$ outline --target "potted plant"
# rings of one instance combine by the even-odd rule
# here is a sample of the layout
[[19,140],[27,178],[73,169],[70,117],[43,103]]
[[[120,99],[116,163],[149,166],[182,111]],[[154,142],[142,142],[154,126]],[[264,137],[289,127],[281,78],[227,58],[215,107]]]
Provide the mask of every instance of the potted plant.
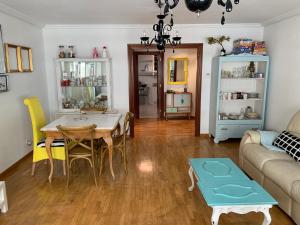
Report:
[[218,37],[220,38],[208,37],[207,41],[208,39],[208,44],[210,45],[217,44],[221,46],[222,47],[220,55],[222,56],[226,56],[226,51],[223,45],[223,42],[226,41],[230,41],[230,37],[226,36],[222,35],[224,36]]

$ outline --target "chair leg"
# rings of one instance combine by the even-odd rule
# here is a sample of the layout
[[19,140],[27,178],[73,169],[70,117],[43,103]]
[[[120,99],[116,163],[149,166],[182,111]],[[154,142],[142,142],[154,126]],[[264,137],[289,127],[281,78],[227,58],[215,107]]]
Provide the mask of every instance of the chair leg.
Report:
[[69,164],[69,160],[67,157],[67,187],[69,187],[70,173],[70,169],[71,169]]
[[100,153],[100,166],[99,177],[102,173],[103,165],[103,158],[104,160],[106,150],[102,149]]
[[34,176],[35,174],[36,163],[34,162],[33,161],[32,166],[31,176]]
[[97,181],[95,167],[95,162],[93,158],[92,160],[92,164],[93,174],[96,187],[97,185],[98,187]]
[[127,160],[126,149],[124,146],[123,150],[123,154],[122,154],[123,156],[123,160],[125,172],[127,174],[128,173],[127,168]]
[[66,175],[66,160],[63,160],[62,163],[63,169],[63,173],[65,177]]

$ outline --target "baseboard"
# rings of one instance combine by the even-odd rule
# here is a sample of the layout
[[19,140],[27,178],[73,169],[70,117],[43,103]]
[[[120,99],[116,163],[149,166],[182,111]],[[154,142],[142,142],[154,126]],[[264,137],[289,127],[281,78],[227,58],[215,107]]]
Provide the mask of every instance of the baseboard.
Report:
[[209,138],[209,134],[202,133],[204,134],[200,134],[200,137],[207,138]]
[[28,153],[23,157],[11,166],[1,173],[0,174],[0,180],[2,180],[11,172],[15,169],[22,163],[27,159],[32,156],[32,151],[31,151]]

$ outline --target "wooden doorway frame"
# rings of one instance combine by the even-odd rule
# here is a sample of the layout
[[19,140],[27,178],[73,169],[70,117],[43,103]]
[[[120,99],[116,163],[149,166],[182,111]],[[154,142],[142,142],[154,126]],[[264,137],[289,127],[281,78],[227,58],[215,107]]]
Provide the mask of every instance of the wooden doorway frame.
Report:
[[[201,108],[201,104],[202,82],[202,77],[203,55],[203,43],[189,43],[185,44],[180,44],[173,49],[197,49],[197,62],[196,85],[196,93],[195,114],[195,136],[200,136]],[[134,53],[140,51],[144,51],[147,49],[143,45],[139,44],[128,44],[128,55],[129,77],[129,110],[134,113],[136,111],[136,107],[138,102],[136,98],[136,94],[138,90],[136,84],[136,82],[135,73],[136,75],[135,66],[138,60],[134,57]],[[156,46],[154,44],[148,48],[151,49],[156,50]],[[132,127],[132,136],[134,133],[134,127]],[[163,105],[164,107],[164,98],[161,99]],[[167,48],[173,48],[173,47],[168,45]]]

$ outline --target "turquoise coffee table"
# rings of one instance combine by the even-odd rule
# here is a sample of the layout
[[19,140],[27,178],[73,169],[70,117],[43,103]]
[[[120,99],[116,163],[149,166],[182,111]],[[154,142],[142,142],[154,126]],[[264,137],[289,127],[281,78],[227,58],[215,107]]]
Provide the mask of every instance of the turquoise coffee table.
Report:
[[269,194],[258,184],[254,181],[250,180],[229,158],[200,158],[198,159],[190,159],[189,162],[190,165],[189,174],[192,184],[189,188],[189,192],[194,189],[194,174],[197,179],[199,188],[208,205],[213,208],[213,212],[211,220],[213,225],[218,225],[219,218],[221,214],[226,213],[226,214],[232,212],[240,214],[245,214],[251,212],[263,212],[265,217],[262,225],[269,225],[271,222],[271,218],[269,210],[274,205],[278,204],[276,200]]

